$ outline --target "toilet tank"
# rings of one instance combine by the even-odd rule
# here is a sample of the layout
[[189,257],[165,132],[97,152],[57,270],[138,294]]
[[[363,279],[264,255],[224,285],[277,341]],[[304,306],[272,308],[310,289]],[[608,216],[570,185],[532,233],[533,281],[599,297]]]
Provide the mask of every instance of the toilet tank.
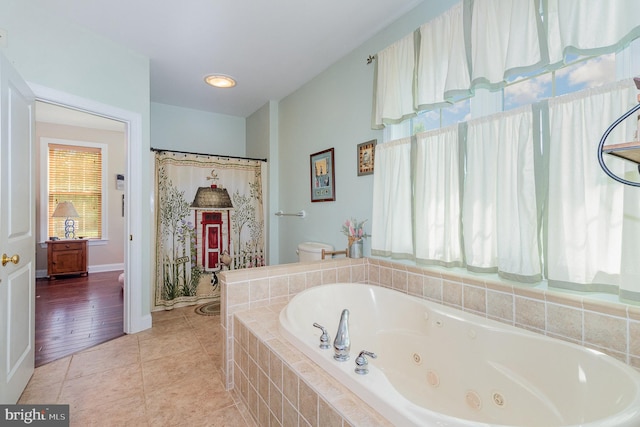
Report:
[[[322,250],[329,251],[333,251],[333,247],[332,245],[316,242],[305,242],[299,244],[297,249],[298,257],[299,262],[305,262],[321,260],[322,258]],[[330,256],[324,258],[329,259],[332,257]]]

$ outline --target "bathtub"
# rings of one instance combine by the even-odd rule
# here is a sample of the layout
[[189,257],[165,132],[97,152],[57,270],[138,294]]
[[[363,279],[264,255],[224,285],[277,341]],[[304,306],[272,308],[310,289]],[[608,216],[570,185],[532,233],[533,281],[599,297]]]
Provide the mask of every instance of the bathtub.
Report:
[[[346,283],[314,287],[297,294],[280,313],[280,330],[286,339],[396,426],[528,426],[640,427],[640,373],[620,361],[596,351],[497,322],[381,287]],[[349,328],[351,343],[350,360],[341,363],[333,359],[333,348],[323,350],[319,348],[321,330],[312,325],[317,322],[329,332],[332,345],[343,308],[350,309]],[[369,374],[356,375],[354,361],[361,349],[373,352],[379,357],[369,359]]]

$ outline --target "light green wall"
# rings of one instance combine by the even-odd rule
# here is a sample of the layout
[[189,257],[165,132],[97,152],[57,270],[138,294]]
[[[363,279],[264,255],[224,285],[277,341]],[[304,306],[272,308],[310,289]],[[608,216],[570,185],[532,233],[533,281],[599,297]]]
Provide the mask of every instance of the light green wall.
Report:
[[218,114],[157,103],[151,103],[151,147],[209,154],[218,154],[241,157],[245,156],[246,126],[246,119],[238,117]]
[[82,29],[67,22],[61,21],[31,6],[29,1],[17,0],[1,0],[0,5],[0,27],[8,31],[8,46],[1,50],[26,81],[67,93],[142,114],[145,128],[145,137],[148,143],[149,111],[149,60],[124,47]]
[[247,156],[253,158],[269,158],[270,140],[269,136],[271,115],[270,104],[269,102],[251,115],[246,121],[246,148]]
[[[147,200],[153,189],[151,180],[153,164],[149,150],[150,142],[150,94],[149,59],[126,48],[89,32],[68,22],[57,19],[32,6],[28,0],[0,0],[0,27],[8,31],[7,47],[0,49],[27,82],[77,98],[81,98],[140,115],[142,124],[141,129],[142,138],[139,156],[144,160],[139,166],[142,178],[141,184],[142,196]],[[144,220],[141,236],[135,236],[140,241],[143,248],[140,263],[142,277],[146,279],[142,284],[142,295],[151,295],[152,259],[152,221]],[[151,299],[143,298],[141,306],[132,310],[143,315],[150,313]],[[143,202],[141,215],[145,218],[152,218],[151,205]]]
[[[359,47],[298,90],[279,103],[279,197],[276,208],[288,212],[307,211],[307,218],[288,217],[279,219],[279,263],[285,263],[297,261],[296,251],[297,243],[305,241],[318,241],[331,244],[339,251],[346,247],[346,238],[340,231],[342,223],[348,218],[371,219],[373,175],[357,177],[356,162],[357,144],[373,139],[381,143],[382,132],[371,130],[371,120],[374,65],[366,65],[366,58],[378,52],[456,4],[457,0],[438,1],[427,0]],[[331,148],[335,148],[336,202],[310,203],[310,154]],[[370,255],[369,240],[364,244],[366,256]],[[369,224],[364,229],[371,232]]]
[[265,236],[269,236],[267,244],[267,265],[279,264],[279,219],[273,215],[277,211],[279,191],[278,124],[278,101],[270,101],[247,118],[247,156],[254,158],[266,158],[268,171],[267,180],[268,193],[266,199],[265,213],[267,217],[265,222],[266,226]]

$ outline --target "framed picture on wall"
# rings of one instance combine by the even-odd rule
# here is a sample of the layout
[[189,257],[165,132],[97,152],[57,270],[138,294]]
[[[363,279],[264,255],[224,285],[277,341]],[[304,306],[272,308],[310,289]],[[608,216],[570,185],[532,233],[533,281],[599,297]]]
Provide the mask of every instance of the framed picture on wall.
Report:
[[368,175],[373,174],[374,170],[374,165],[375,147],[378,141],[374,139],[357,145],[357,166],[358,176]]
[[326,150],[316,153],[310,155],[311,202],[316,202],[335,201],[335,184],[334,161],[334,147]]

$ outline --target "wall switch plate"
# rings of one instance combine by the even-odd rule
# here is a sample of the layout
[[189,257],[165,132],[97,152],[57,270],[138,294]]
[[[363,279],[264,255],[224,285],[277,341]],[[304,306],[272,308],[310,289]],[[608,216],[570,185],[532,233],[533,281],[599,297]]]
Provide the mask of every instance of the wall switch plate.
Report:
[[6,29],[4,29],[0,28],[0,47],[7,47],[8,43],[8,33]]

